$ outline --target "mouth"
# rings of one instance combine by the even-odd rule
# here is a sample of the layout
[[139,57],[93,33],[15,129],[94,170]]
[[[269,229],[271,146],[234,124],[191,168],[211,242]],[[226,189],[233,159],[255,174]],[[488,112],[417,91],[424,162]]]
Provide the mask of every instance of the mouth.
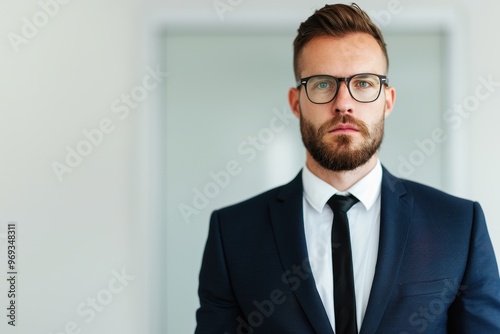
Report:
[[350,124],[341,124],[328,131],[330,133],[343,134],[348,133],[352,133],[359,132],[359,130],[357,127],[357,126]]

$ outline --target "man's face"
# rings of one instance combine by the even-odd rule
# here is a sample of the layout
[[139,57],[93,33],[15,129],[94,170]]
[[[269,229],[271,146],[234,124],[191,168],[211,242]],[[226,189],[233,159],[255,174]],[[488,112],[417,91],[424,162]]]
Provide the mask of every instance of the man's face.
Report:
[[[310,157],[325,169],[336,171],[343,171],[352,170],[364,164],[375,155],[382,141],[384,130],[384,119],[392,109],[395,93],[393,88],[382,86],[382,90],[377,100],[369,103],[358,102],[351,97],[345,82],[341,82],[337,95],[332,101],[326,104],[314,104],[308,99],[304,85],[298,89],[291,89],[289,96],[290,104],[295,114],[300,120],[302,139]],[[315,75],[329,75],[340,78],[344,78],[361,73],[386,74],[386,60],[380,47],[374,38],[368,34],[354,33],[339,38],[333,37],[318,37],[309,42],[302,50],[299,61],[300,77],[303,78]]]

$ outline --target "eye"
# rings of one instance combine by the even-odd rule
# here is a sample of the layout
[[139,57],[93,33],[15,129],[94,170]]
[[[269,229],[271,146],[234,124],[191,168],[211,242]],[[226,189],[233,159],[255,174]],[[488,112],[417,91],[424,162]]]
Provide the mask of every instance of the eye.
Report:
[[357,79],[353,82],[353,86],[358,89],[367,89],[375,86],[374,82],[371,80],[361,79]]
[[356,84],[357,87],[362,88],[369,88],[371,85],[371,83],[367,81],[358,81]]
[[355,77],[351,82],[351,87],[356,89],[363,90],[378,87],[379,83],[378,77],[376,77],[369,75],[362,75],[364,76]]
[[314,77],[316,78],[312,78],[309,82],[309,87],[314,90],[321,91],[329,91],[336,88],[336,83],[334,79],[327,77]]
[[326,89],[330,87],[331,85],[330,83],[326,81],[321,81],[323,82],[318,82],[316,85],[317,88],[322,89]]

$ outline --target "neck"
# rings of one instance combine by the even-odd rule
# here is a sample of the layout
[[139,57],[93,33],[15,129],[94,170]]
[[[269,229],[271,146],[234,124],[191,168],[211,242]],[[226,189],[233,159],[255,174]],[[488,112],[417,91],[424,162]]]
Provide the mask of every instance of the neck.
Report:
[[373,155],[365,164],[360,166],[353,170],[347,171],[334,171],[326,169],[317,163],[306,150],[306,165],[309,170],[318,177],[340,191],[345,191],[369,173],[377,164],[378,152]]

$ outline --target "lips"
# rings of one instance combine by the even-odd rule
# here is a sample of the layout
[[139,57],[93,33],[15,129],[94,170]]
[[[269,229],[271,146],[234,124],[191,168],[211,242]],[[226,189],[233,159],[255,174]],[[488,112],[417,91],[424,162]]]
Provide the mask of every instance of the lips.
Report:
[[359,132],[359,130],[357,126],[352,124],[341,124],[336,126],[328,132],[331,132],[329,133],[347,132]]

